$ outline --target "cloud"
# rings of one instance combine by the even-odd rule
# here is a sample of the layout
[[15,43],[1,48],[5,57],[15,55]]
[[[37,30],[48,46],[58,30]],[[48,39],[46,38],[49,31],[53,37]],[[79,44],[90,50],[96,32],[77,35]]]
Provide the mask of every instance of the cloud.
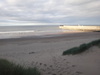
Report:
[[79,23],[85,24],[88,23],[96,23],[100,24],[100,22],[97,20],[100,19],[100,8],[99,10],[100,6],[100,0],[0,0],[0,22],[4,22],[2,21],[9,22],[16,22],[14,23],[19,22],[19,23],[21,22],[38,23],[63,23],[61,24],[66,23],[66,24],[69,23],[74,23],[72,24]]

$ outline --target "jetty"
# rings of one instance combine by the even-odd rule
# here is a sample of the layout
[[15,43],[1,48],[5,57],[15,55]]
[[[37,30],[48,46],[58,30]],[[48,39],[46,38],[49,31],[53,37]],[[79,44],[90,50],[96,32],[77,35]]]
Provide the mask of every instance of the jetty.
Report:
[[60,25],[59,28],[64,29],[71,30],[84,31],[98,31],[96,32],[100,31],[100,26],[87,26],[79,25],[75,26],[65,25]]

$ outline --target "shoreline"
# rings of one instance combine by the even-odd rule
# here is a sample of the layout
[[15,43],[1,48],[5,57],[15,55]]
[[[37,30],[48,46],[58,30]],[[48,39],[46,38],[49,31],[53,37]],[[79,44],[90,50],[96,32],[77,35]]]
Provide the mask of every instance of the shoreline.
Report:
[[81,36],[85,37],[83,36],[90,35],[91,37],[91,34],[98,36],[99,36],[99,34],[100,32],[66,32],[68,33],[64,32],[66,33],[61,33],[51,34],[41,35],[33,36],[35,35],[31,36],[20,37],[18,38],[19,37],[13,38],[6,38],[2,39],[4,38],[0,39],[0,41],[3,40],[7,40],[5,41],[10,40],[29,40],[32,39],[30,40],[35,39],[35,40],[42,39],[48,39],[52,38],[50,39],[54,38],[58,38],[71,37],[74,35],[76,37]]

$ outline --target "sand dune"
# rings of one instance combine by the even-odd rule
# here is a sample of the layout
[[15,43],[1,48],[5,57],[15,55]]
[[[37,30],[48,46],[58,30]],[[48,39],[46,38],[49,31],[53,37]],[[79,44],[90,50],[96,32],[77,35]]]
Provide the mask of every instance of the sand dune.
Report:
[[62,52],[66,50],[67,49],[77,46],[81,45],[79,44],[87,43],[94,40],[99,39],[100,39],[100,32],[87,32],[83,33],[78,33],[62,34],[58,36],[52,37],[48,36],[50,37],[36,38],[28,38],[14,39],[0,40],[0,58],[5,58],[9,60],[14,62],[15,63],[20,64],[26,66],[34,67],[34,66],[38,67],[42,75],[100,75],[100,57],[99,59],[100,53],[100,48],[96,47],[93,47],[91,48],[87,51],[81,54],[75,55],[70,55],[62,56]]

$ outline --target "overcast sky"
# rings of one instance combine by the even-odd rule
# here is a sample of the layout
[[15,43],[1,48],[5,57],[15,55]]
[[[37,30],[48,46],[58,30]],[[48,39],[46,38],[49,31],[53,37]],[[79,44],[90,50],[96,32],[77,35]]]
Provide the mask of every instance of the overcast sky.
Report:
[[73,24],[94,25],[94,24],[96,25],[100,25],[100,0],[0,0],[0,25],[11,25],[24,24],[28,24],[33,25],[38,24],[42,25],[40,24],[71,24],[69,25]]

